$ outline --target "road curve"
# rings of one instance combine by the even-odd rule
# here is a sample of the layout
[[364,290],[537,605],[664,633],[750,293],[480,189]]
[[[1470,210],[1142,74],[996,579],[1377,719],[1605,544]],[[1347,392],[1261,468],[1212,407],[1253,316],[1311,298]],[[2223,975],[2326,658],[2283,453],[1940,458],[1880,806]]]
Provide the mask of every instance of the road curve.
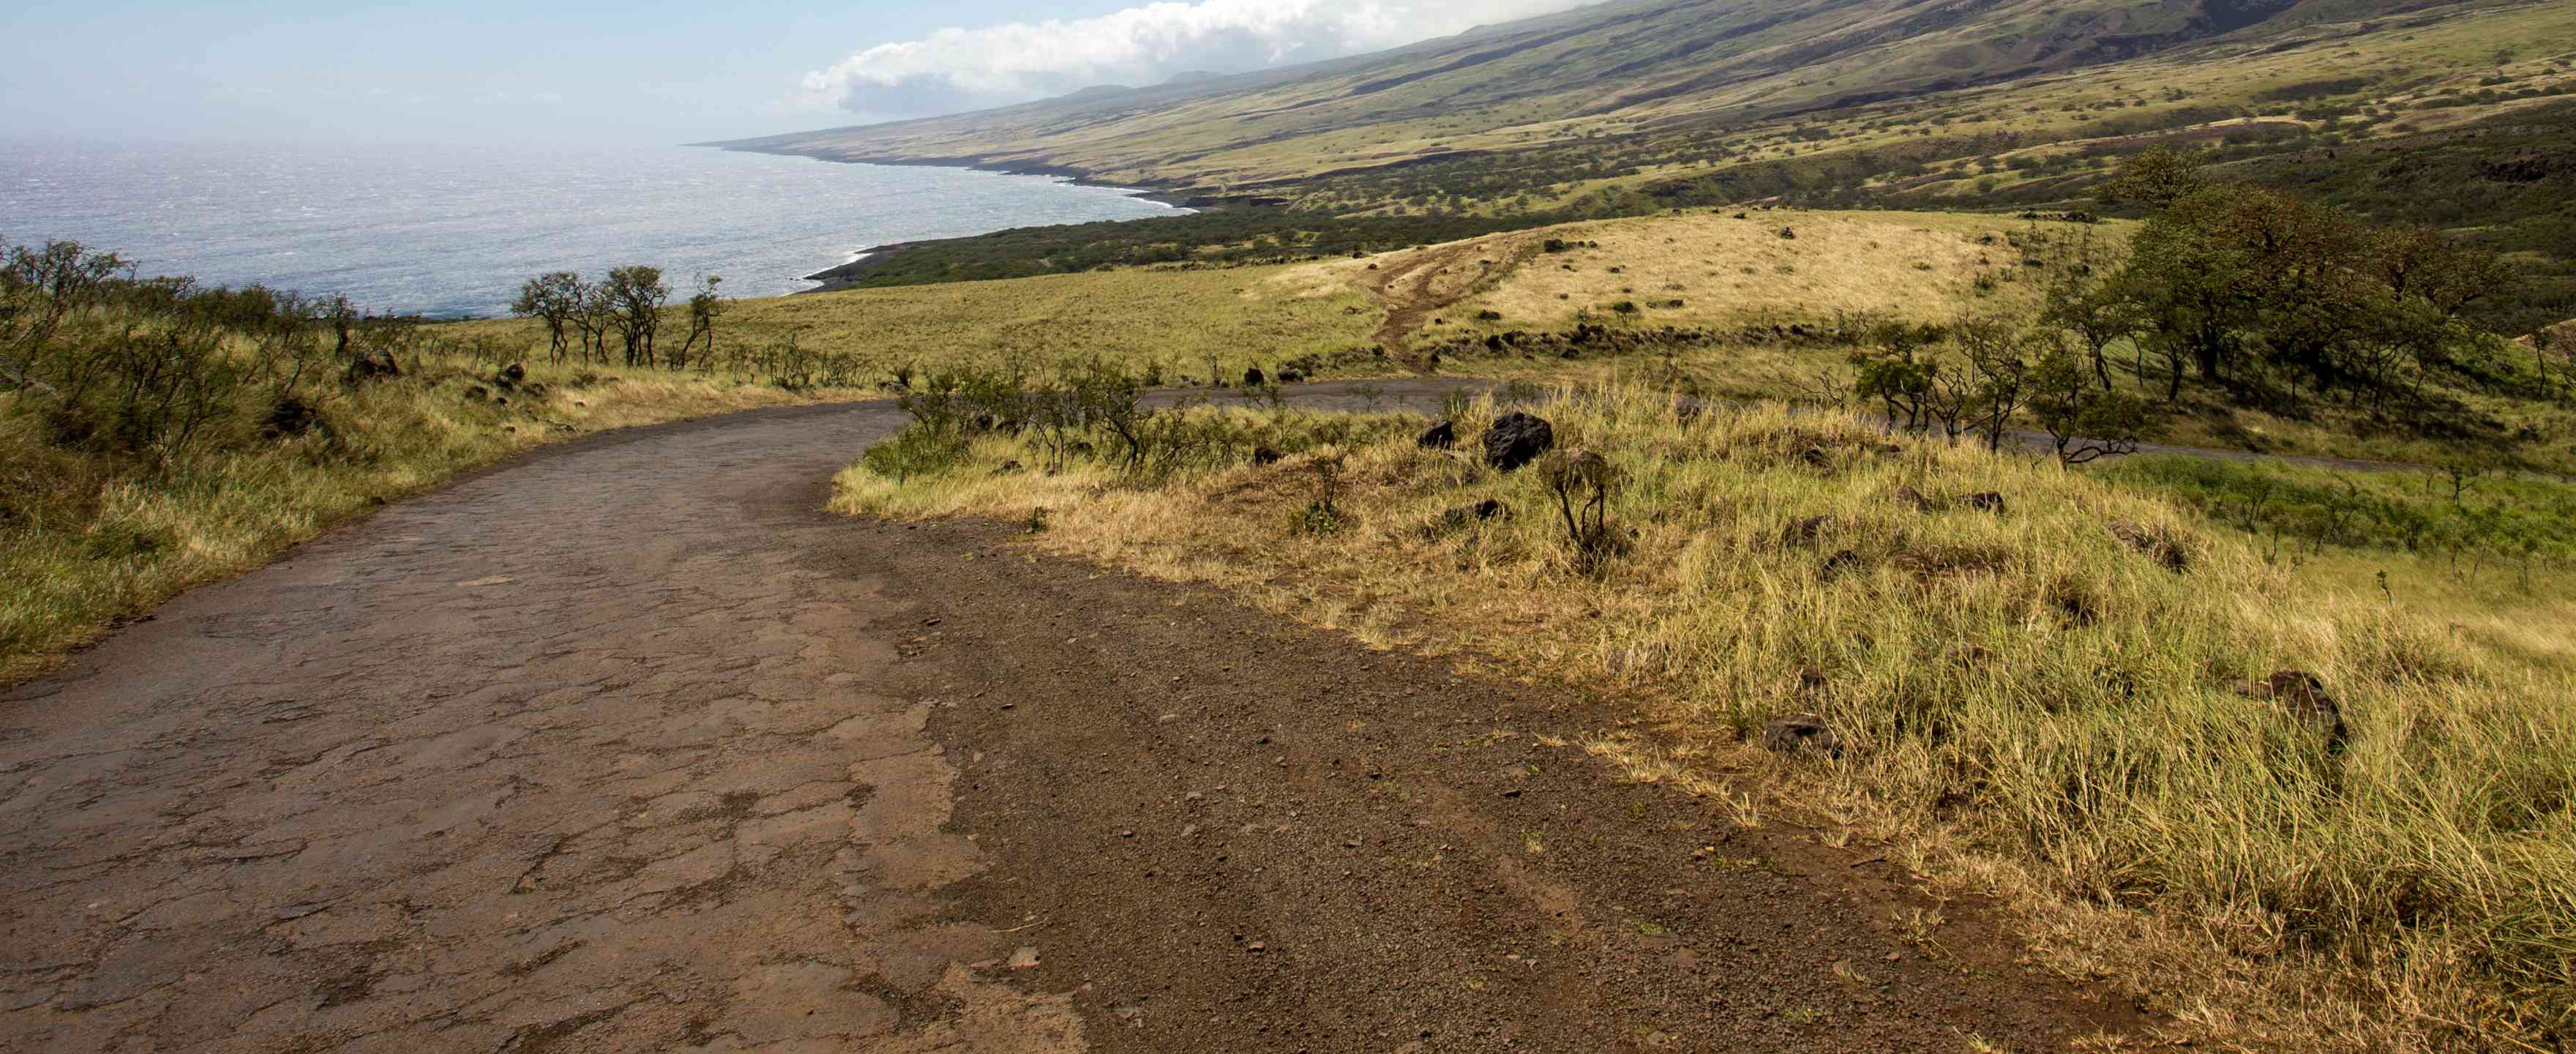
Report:
[[[891,561],[908,534],[822,516],[823,481],[901,419],[884,403],[776,410],[598,436],[520,458],[334,531],[266,569],[180,597],[49,678],[0,692],[0,1051],[197,1051],[1562,1049],[1567,1036],[1600,1036],[1593,1049],[1863,1049],[1952,1049],[1966,1033],[2033,1043],[2117,1019],[2046,983],[1962,979],[1873,931],[1905,880],[1845,905],[1859,864],[1799,867],[1654,788],[1611,788],[1579,755],[1540,766],[1534,740],[1483,735],[1484,722],[1554,720],[1496,688],[1463,707],[1425,703],[1466,689],[1438,663],[1377,656],[1321,636],[1269,651],[1240,642],[1287,630],[1212,600],[1107,584],[1077,569],[998,578],[1014,560],[953,561],[974,539],[943,536]],[[1182,807],[1242,816],[1163,848],[1136,833]],[[942,612],[976,646],[955,659],[925,658],[924,614]],[[1090,637],[1110,617],[1168,637],[1148,655]],[[964,910],[999,891],[1050,907],[1023,916]],[[1765,864],[1704,887],[1709,859]],[[1396,397],[1437,398],[1441,381],[1377,385]],[[1300,401],[1348,407],[1350,386],[1323,385]],[[1540,860],[1540,837],[1596,849]],[[1073,943],[1040,967],[1030,939]],[[986,692],[1015,702],[937,713]],[[1174,892],[1149,885],[1177,872],[1200,884]],[[1294,977],[1228,974],[1249,960]]]
[[[324,1036],[341,1049],[520,1049],[613,1017],[636,1036],[671,1037],[674,1022],[751,1045],[876,1035],[897,1020],[886,998],[861,991],[852,947],[930,964],[941,932],[887,905],[970,872],[972,847],[945,832],[944,764],[922,733],[925,706],[872,692],[895,657],[895,641],[864,626],[895,609],[878,582],[799,566],[843,527],[817,514],[828,478],[903,419],[889,404],[780,409],[597,436],[524,456],[330,533],[266,569],[182,596],[80,657],[64,675],[0,690],[0,1050],[293,1049]],[[1034,1037],[1071,1028],[1039,1006],[1023,1016]],[[898,784],[920,794],[862,793]]]

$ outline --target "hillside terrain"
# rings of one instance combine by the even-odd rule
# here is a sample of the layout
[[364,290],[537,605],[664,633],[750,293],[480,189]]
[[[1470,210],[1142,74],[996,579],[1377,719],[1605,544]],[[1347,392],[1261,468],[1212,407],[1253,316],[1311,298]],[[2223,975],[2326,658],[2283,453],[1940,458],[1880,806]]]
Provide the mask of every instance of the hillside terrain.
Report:
[[2498,328],[2521,330],[2576,315],[2576,161],[2566,150],[2576,63],[2576,9],[2553,3],[2284,2],[1912,4],[1869,2],[1613,3],[1333,63],[934,119],[738,141],[727,147],[853,161],[960,164],[1077,175],[1225,208],[1198,215],[915,245],[868,262],[864,278],[878,284],[996,277],[1157,260],[1282,258],[1389,249],[1577,218],[1768,201],[1840,207],[2092,209],[2084,194],[2120,156],[2161,142],[2205,145],[2248,180],[2314,187],[2381,218],[2441,224],[2529,258],[2536,283],[2494,312]]

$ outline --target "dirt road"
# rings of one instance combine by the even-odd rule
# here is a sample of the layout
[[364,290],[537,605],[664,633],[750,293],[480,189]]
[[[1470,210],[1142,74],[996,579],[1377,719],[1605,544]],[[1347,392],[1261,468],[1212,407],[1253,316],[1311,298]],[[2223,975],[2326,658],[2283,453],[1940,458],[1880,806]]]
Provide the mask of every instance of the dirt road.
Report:
[[1459,679],[1439,664],[1377,653],[1189,591],[1025,555],[992,528],[875,526],[821,515],[822,482],[897,416],[867,405],[774,411],[594,438],[512,463],[336,531],[271,568],[187,595],[0,705],[0,1051],[933,1051],[1963,1050],[1970,1035],[2029,1052],[2132,1017],[2014,968],[1966,921],[1928,949],[1883,929],[1909,902],[1900,876],[1770,830],[1738,830],[1714,804],[1613,780],[1580,755],[1538,739],[1607,723],[1543,692]]

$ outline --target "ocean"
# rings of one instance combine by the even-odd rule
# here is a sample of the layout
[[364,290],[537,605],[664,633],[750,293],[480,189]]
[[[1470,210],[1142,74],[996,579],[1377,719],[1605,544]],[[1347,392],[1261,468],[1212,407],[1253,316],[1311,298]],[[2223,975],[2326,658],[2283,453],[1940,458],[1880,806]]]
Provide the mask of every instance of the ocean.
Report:
[[452,317],[501,315],[521,282],[541,272],[570,269],[592,276],[629,263],[660,266],[681,299],[699,274],[721,275],[728,296],[778,295],[813,287],[802,276],[852,261],[870,246],[1028,226],[1167,215],[1172,209],[1117,189],[1079,186],[1055,179],[937,168],[858,165],[676,146],[483,145],[416,146],[218,143],[154,144],[0,140],[0,239],[20,245],[65,238],[121,254],[144,275],[193,275],[203,282],[343,294],[368,311]]

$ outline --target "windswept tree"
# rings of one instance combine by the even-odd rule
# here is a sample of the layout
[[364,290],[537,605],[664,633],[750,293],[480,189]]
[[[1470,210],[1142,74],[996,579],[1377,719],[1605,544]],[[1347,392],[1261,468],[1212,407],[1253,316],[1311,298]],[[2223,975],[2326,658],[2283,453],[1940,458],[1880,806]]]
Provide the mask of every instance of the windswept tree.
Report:
[[571,287],[575,306],[569,318],[582,339],[584,361],[608,365],[607,342],[609,333],[614,329],[618,306],[607,284],[576,280]]
[[2044,342],[2029,375],[2031,414],[2051,437],[2055,453],[2063,466],[2086,463],[2102,457],[2134,453],[2147,422],[2146,406],[2141,400],[2097,379],[2063,330]]
[[2517,273],[2496,254],[2467,248],[2429,224],[2384,228],[2374,233],[2370,264],[2375,276],[2400,298],[2418,297],[2446,318],[2456,318],[2468,305],[2493,296],[2509,287]]
[[2030,368],[2023,356],[2024,348],[2044,338],[2007,315],[1964,318],[1954,329],[1955,338],[1967,363],[1954,373],[1964,416],[1982,432],[1988,451],[1999,451],[2009,425],[2030,398]]
[[[700,275],[696,290],[688,303],[690,329],[674,368],[684,367],[693,351],[698,351],[697,361],[701,364],[701,373],[711,371],[716,361],[716,323],[730,307],[730,302],[718,292],[722,277],[714,275]],[[706,344],[702,352],[697,349],[701,339]]]
[[1855,371],[1853,394],[1858,399],[1880,403],[1889,426],[1917,430],[1927,425],[1927,407],[1936,369],[1926,349],[1944,336],[1937,327],[1908,325],[1900,322],[1886,322],[1873,327],[1850,359]]
[[548,355],[551,362],[561,365],[569,355],[569,327],[582,308],[583,285],[577,272],[557,270],[524,282],[510,309],[514,316],[538,319],[545,327],[549,340]]
[[662,309],[672,290],[663,280],[660,269],[640,264],[613,269],[600,289],[612,313],[610,317],[622,340],[625,365],[650,367],[658,364],[654,344],[661,320]]
[[[2107,388],[2111,383],[2107,351],[2125,339],[2133,344],[2141,325],[2135,303],[2096,266],[2091,238],[2088,231],[2069,266],[2058,268],[2047,291],[2040,322],[2058,328],[2081,340],[2097,382]],[[2132,368],[2143,379],[2144,367],[2142,357]]]
[[57,347],[53,339],[66,321],[106,300],[111,282],[121,275],[131,278],[131,266],[113,253],[92,252],[74,241],[52,241],[41,247],[0,245],[0,383],[30,387],[53,367],[46,359]]

